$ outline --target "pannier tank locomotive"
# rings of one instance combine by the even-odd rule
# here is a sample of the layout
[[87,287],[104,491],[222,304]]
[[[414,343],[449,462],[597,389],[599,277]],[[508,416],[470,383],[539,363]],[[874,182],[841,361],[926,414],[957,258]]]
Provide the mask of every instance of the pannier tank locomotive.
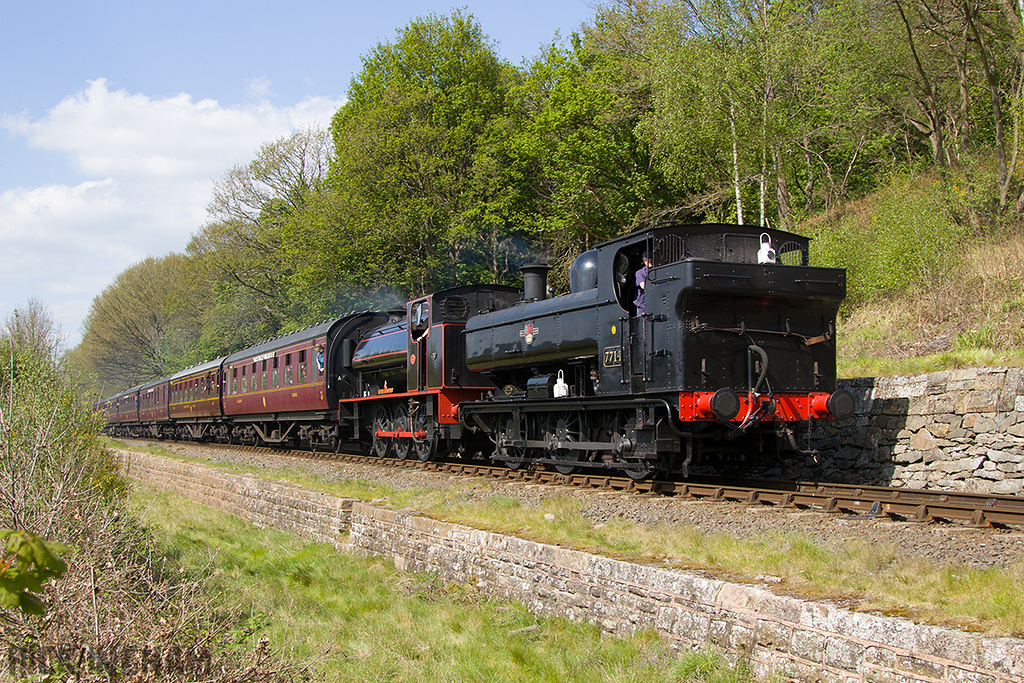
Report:
[[807,455],[800,445],[812,421],[844,419],[853,413],[853,396],[836,388],[835,320],[845,293],[845,270],[808,266],[808,238],[758,226],[666,224],[640,230],[585,251],[571,264],[569,294],[547,298],[546,264],[524,265],[524,289],[495,285],[468,285],[414,298],[403,309],[347,315],[131,389],[101,402],[111,434],[370,452],[379,456],[430,460],[442,453],[487,457],[508,467],[545,466],[566,474],[581,469],[620,472],[639,479],[656,472],[688,474],[695,466],[733,473],[789,455]]

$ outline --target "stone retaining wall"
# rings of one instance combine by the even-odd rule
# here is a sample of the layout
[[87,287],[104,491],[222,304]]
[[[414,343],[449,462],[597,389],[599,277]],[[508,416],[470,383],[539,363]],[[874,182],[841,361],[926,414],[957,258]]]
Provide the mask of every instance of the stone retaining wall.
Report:
[[296,534],[311,541],[335,544],[340,535],[347,531],[353,501],[288,483],[265,481],[251,475],[235,474],[202,465],[144,453],[117,451],[126,475],[157,489],[179,494],[203,505],[218,509],[262,527],[271,527]]
[[856,397],[855,417],[841,423],[818,423],[810,444],[822,452],[817,464],[788,467],[784,476],[800,479],[970,491],[1010,495],[1024,492],[1024,368],[972,368],[919,375],[843,380],[840,385]]
[[[487,594],[523,602],[534,612],[598,624],[607,633],[623,635],[649,627],[680,648],[714,647],[733,660],[746,660],[756,676],[777,675],[803,681],[846,683],[877,683],[953,681],[957,683],[1024,683],[1024,639],[992,638],[880,616],[855,613],[835,606],[775,595],[768,589],[705,578],[698,573],[641,565],[420,517],[409,512],[383,509],[286,484],[278,484],[152,455],[121,452],[129,475],[156,487],[181,494],[262,525],[272,526],[354,551],[389,557],[402,570],[435,572],[447,580],[472,583]],[[338,535],[348,528],[348,539]]]

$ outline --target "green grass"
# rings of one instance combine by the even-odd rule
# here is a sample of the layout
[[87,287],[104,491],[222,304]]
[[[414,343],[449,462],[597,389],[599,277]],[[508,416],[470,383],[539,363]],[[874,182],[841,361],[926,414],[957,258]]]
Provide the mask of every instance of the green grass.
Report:
[[1024,365],[1024,234],[961,246],[957,249],[963,256],[961,265],[929,280],[919,280],[908,286],[856,302],[847,302],[838,321],[837,342],[838,373],[841,377],[913,374],[966,367]]
[[915,375],[969,367],[1015,367],[1024,365],[1024,349],[996,351],[989,349],[953,349],[948,351],[909,358],[892,358],[876,356],[862,356],[841,359],[837,364],[837,375],[842,378],[865,377],[880,377],[902,375]]
[[288,657],[314,663],[314,680],[331,681],[683,681],[739,683],[750,679],[741,672],[730,671],[719,659],[703,653],[679,658],[649,631],[628,639],[604,638],[596,627],[533,616],[518,604],[488,599],[470,586],[443,582],[434,576],[400,573],[384,560],[340,553],[327,545],[304,542],[289,534],[258,528],[223,513],[194,505],[175,495],[138,490],[133,494],[134,506],[164,548],[171,549],[186,572],[208,577],[209,590],[229,595],[252,612],[251,622],[263,627],[249,637],[254,640],[266,634],[275,650]]

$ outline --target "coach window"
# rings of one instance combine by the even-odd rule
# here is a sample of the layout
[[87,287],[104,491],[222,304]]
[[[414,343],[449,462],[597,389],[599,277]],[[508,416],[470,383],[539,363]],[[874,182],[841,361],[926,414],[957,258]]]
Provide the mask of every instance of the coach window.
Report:
[[286,354],[285,360],[284,377],[286,386],[291,386],[293,382],[292,354]]
[[299,373],[298,384],[305,384],[307,380],[306,350],[299,350]]
[[247,393],[248,389],[248,385],[247,366],[242,366],[241,385],[241,389],[242,393]]
[[261,389],[266,390],[268,385],[267,370],[267,360],[263,360],[261,368]]
[[237,393],[238,389],[238,371],[237,367],[232,369],[232,380],[231,393],[233,394]]
[[279,378],[279,368],[278,364],[279,362],[277,357],[275,357],[273,362],[272,379],[272,388],[276,389],[280,387]]

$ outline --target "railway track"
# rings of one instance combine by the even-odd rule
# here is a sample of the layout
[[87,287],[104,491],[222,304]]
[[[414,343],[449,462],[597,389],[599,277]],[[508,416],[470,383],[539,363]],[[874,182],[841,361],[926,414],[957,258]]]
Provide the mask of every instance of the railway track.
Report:
[[216,444],[220,448],[226,447],[245,451],[391,468],[444,473],[530,483],[570,486],[580,488],[649,494],[857,515],[861,517],[886,517],[909,522],[955,522],[974,527],[1024,526],[1024,497],[858,485],[760,480],[727,480],[719,478],[692,477],[685,480],[650,479],[639,481],[630,478],[586,473],[563,474],[538,468],[522,468],[517,470],[471,462],[383,459],[371,456],[274,449],[261,447]]

